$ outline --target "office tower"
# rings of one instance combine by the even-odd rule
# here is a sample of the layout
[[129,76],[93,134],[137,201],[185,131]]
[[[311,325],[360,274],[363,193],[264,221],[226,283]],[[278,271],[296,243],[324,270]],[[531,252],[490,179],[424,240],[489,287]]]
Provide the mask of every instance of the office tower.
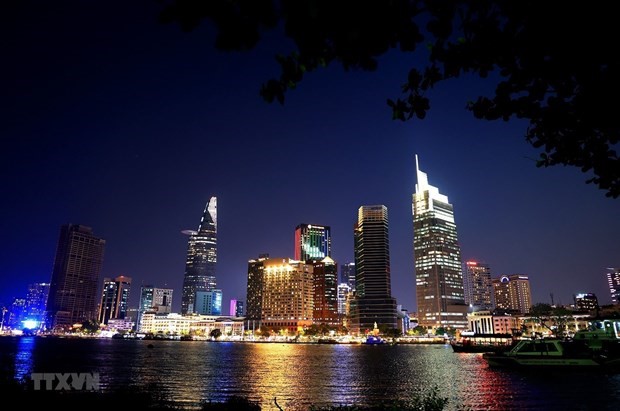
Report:
[[50,288],[46,310],[48,319],[46,323],[48,328],[65,328],[77,323],[87,320],[97,320],[97,294],[100,272],[102,267],[105,244],[105,240],[94,236],[92,228],[82,225],[68,224],[61,227],[50,284]]
[[244,305],[243,301],[240,301],[236,299],[232,299],[230,300],[229,311],[229,315],[232,317],[243,317],[243,311]]
[[26,297],[24,317],[25,321],[30,321],[29,325],[33,326],[27,328],[38,328],[44,325],[46,305],[49,293],[50,283],[33,283],[28,285],[28,292]]
[[312,325],[314,292],[313,265],[305,262],[289,259],[265,259],[263,263],[263,278],[262,305],[260,319],[262,325],[272,328],[286,330],[290,334],[295,334],[307,326]]
[[26,307],[26,299],[22,298],[15,298],[9,308],[8,313],[7,319],[5,324],[8,328],[17,329],[22,329],[24,326],[23,322],[25,317]]
[[325,226],[306,224],[301,224],[296,227],[295,234],[295,247],[294,252],[295,260],[300,261],[317,260],[321,260],[328,256],[331,256],[331,232],[329,226]]
[[136,324],[139,330],[144,313],[149,312],[153,312],[161,314],[167,314],[172,312],[172,303],[173,289],[165,288],[158,288],[151,285],[141,286]]
[[620,268],[607,268],[607,277],[608,287],[610,291],[611,296],[612,304],[620,304]]
[[338,275],[338,267],[336,262],[330,257],[325,257],[322,261],[313,261],[314,291],[313,323],[335,325],[339,324],[338,311],[337,279]]
[[138,310],[142,312],[153,311],[159,313],[171,313],[172,309],[172,303],[173,289],[165,288],[159,288],[151,286],[142,286],[141,290]]
[[194,303],[196,292],[201,291],[209,291],[216,288],[217,239],[217,198],[212,196],[206,205],[197,231],[189,230],[182,231],[189,236],[186,264],[183,285],[181,307],[181,314],[187,314],[195,312]]
[[437,187],[429,185],[427,175],[419,169],[418,158],[416,154],[416,171],[417,181],[412,203],[414,234],[414,253],[415,265],[417,312],[419,325],[435,329],[439,327],[450,328],[467,328],[467,306],[464,300],[462,265],[452,204],[449,203],[447,196],[440,193]]
[[465,298],[465,302],[469,307],[472,312],[483,310],[492,310],[494,306],[493,299],[493,288],[491,278],[491,271],[488,264],[472,261],[467,261],[465,265],[464,284]]
[[242,301],[238,301],[236,302],[235,317],[243,317],[244,315],[244,302]]
[[103,287],[98,319],[99,323],[108,324],[108,320],[113,319],[124,319],[127,311],[128,305],[129,295],[131,284],[131,278],[126,276],[121,275],[113,279],[109,278],[105,278]]
[[340,281],[341,284],[347,284],[351,289],[355,289],[355,263],[351,262],[341,266]]
[[361,206],[358,211],[358,219],[354,229],[354,248],[356,272],[356,289],[355,296],[350,304],[351,318],[351,332],[356,333],[365,333],[373,329],[375,324],[392,329],[397,328],[396,315],[396,302],[391,293],[390,259],[389,248],[388,221],[388,209],[383,205]]
[[532,305],[530,285],[528,276],[520,274],[514,274],[512,275],[503,275],[492,280],[494,291],[495,304],[497,309],[515,313],[528,314]]
[[203,315],[222,315],[222,290],[215,289],[208,291],[197,291],[195,299],[195,313]]
[[248,274],[246,300],[246,319],[256,322],[261,320],[262,303],[264,284],[264,264],[269,258],[269,254],[262,254],[256,259],[252,259],[248,261]]
[[578,310],[589,311],[595,311],[599,309],[598,299],[594,293],[580,293],[575,295],[575,306]]
[[352,291],[352,290],[346,283],[342,283],[338,285],[338,313],[340,318],[343,319],[349,314],[349,301]]

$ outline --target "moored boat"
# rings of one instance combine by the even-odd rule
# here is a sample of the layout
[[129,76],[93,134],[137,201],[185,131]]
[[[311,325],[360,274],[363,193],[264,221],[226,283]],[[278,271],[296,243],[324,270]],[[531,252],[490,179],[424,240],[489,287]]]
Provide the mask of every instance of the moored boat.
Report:
[[452,340],[450,344],[454,352],[463,353],[474,353],[495,352],[508,351],[514,346],[517,341],[511,334],[484,334],[468,332],[463,332],[458,339]]

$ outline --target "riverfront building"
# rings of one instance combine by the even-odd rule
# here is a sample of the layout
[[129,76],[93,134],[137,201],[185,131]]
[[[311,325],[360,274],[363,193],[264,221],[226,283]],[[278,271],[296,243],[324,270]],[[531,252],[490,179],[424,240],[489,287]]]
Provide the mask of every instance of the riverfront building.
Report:
[[358,218],[354,228],[354,247],[356,278],[356,288],[355,295],[350,304],[351,320],[351,332],[356,333],[367,333],[374,329],[375,323],[391,329],[397,328],[396,307],[396,301],[391,294],[391,281],[387,207],[383,205],[361,206],[358,210]]
[[97,319],[97,293],[105,246],[105,240],[97,237],[93,234],[92,228],[83,225],[67,224],[62,226],[60,231],[51,279],[47,307],[46,324],[48,329],[59,328],[67,328],[76,323]]
[[416,170],[417,182],[412,202],[414,233],[414,251],[418,321],[420,325],[434,329],[439,327],[463,329],[467,327],[467,316],[468,307],[465,303],[461,255],[454,216],[453,207],[449,202],[447,196],[440,193],[438,188],[429,184],[427,175],[419,169],[418,159],[416,154]]
[[197,291],[210,291],[216,289],[217,239],[217,198],[212,196],[206,205],[199,225],[198,230],[186,230],[182,232],[189,236],[185,271],[183,285],[181,307],[181,313],[186,314],[195,312],[194,305]]

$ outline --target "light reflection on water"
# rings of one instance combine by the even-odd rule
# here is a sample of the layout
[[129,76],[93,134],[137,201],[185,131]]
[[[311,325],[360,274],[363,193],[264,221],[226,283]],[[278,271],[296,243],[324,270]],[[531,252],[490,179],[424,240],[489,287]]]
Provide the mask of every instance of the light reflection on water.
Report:
[[180,405],[198,407],[202,400],[222,401],[235,394],[260,402],[263,410],[276,410],[274,399],[286,411],[308,409],[309,405],[367,405],[390,399],[409,399],[415,394],[437,387],[441,396],[449,399],[447,410],[613,410],[620,401],[620,375],[528,374],[489,369],[480,354],[455,354],[448,345],[402,345],[388,346],[257,343],[228,343],[164,341],[53,339],[53,338],[9,339],[0,338],[0,354],[3,363],[13,362],[8,368],[15,378],[28,377],[30,372],[99,372],[102,389],[109,391],[128,386],[154,390],[163,397]]

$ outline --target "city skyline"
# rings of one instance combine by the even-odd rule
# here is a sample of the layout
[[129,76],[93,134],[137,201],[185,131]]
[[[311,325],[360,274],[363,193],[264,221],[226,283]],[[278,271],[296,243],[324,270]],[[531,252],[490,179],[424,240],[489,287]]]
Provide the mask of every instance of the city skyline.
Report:
[[[411,199],[415,184],[414,154],[418,152],[426,169],[432,170],[433,183],[449,194],[457,216],[462,259],[488,262],[494,277],[522,272],[529,276],[534,302],[571,303],[573,294],[595,292],[601,304],[611,303],[605,267],[620,267],[618,200],[607,198],[577,170],[559,167],[535,168],[536,151],[523,140],[525,123],[477,121],[464,107],[466,102],[490,90],[488,82],[468,77],[444,83],[432,91],[432,107],[426,119],[404,123],[392,121],[385,99],[395,97],[410,68],[394,53],[380,59],[381,73],[344,72],[335,66],[315,73],[287,95],[286,105],[266,104],[257,93],[261,84],[279,69],[273,55],[282,41],[274,36],[253,52],[224,54],[214,51],[200,33],[183,33],[175,26],[157,24],[157,5],[137,1],[120,13],[104,4],[33,4],[26,1],[15,5],[13,21],[0,29],[6,38],[16,39],[6,46],[2,132],[0,181],[4,198],[0,242],[0,274],[9,280],[0,292],[0,301],[8,305],[13,298],[25,296],[28,283],[50,282],[58,227],[68,223],[88,225],[107,242],[100,280],[122,274],[132,277],[135,288],[148,284],[175,290],[174,311],[179,313],[188,240],[179,231],[194,226],[198,211],[213,194],[220,204],[218,240],[218,288],[222,288],[224,305],[231,299],[245,300],[248,260],[264,252],[276,257],[291,255],[291,232],[302,220],[331,227],[333,259],[340,264],[353,262],[352,214],[363,204],[384,204],[390,209],[390,239],[394,298],[410,311],[416,310]],[[131,294],[131,306],[137,306],[137,293]]]

